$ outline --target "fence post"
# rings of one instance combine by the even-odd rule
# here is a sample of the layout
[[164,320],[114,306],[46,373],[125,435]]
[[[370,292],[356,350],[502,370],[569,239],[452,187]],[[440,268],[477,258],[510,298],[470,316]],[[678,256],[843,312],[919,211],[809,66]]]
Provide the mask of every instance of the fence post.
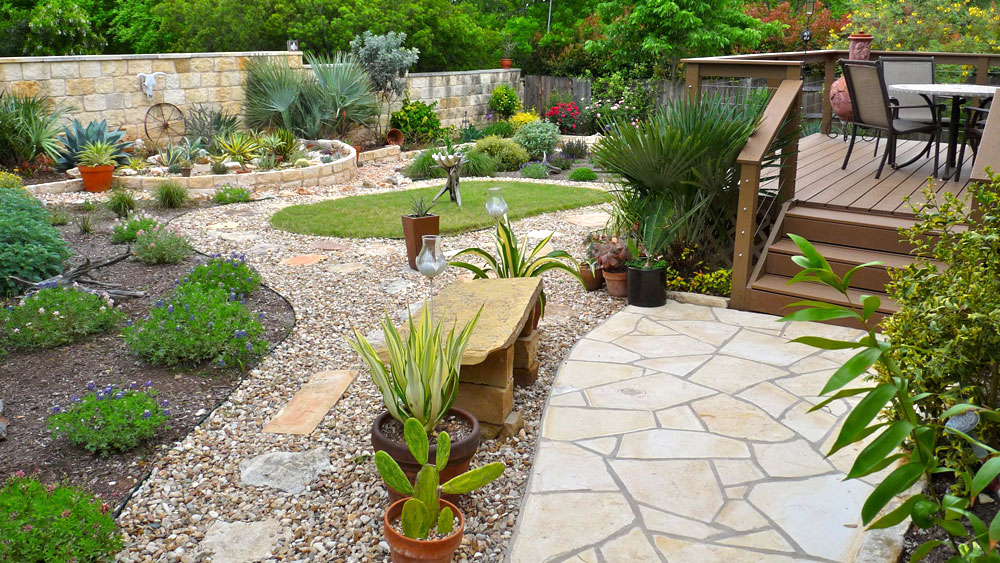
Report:
[[836,58],[835,53],[827,54],[827,59],[824,63],[824,86],[822,94],[822,111],[821,132],[825,135],[829,135],[831,129],[833,112],[830,98],[830,94],[836,75]]
[[688,96],[691,101],[697,100],[700,95],[701,85],[701,79],[699,65],[696,63],[686,63],[686,84]]
[[740,180],[732,275],[732,287],[730,307],[734,309],[745,310],[749,303],[749,284],[753,259],[754,234],[756,227],[756,218],[761,167],[760,163],[754,164],[742,163],[740,167]]
[[976,70],[976,85],[988,85],[989,62],[991,60],[987,57],[979,57],[977,61]]

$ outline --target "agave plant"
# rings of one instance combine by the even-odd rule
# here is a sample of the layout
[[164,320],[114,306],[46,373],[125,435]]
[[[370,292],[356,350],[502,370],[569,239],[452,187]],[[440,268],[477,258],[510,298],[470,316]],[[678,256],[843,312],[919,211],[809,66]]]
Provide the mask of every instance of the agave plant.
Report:
[[99,141],[86,144],[77,155],[78,163],[82,166],[92,167],[113,166],[117,163],[114,159],[114,152],[115,148],[113,144],[106,141]]
[[224,156],[239,163],[244,168],[254,158],[258,156],[258,151],[260,147],[255,137],[251,134],[239,131],[235,131],[224,137],[218,137],[216,141]]
[[13,93],[0,91],[0,165],[11,168],[25,162],[31,162],[42,153],[54,159],[57,155],[59,127],[57,123],[64,118],[68,111],[66,107],[54,104],[50,99],[42,96]]
[[[526,237],[522,244],[516,239],[508,219],[498,223],[494,239],[498,256],[494,256],[486,250],[476,247],[467,248],[458,252],[455,257],[466,255],[476,256],[485,260],[486,265],[481,267],[462,261],[452,261],[450,265],[466,269],[473,273],[476,279],[484,279],[490,277],[491,272],[497,278],[535,277],[553,269],[565,271],[573,276],[583,284],[577,263],[570,254],[562,250],[553,250],[542,256],[541,252],[553,236],[553,232],[543,239],[528,253]],[[543,314],[546,300],[544,291],[539,295]]]
[[446,468],[450,453],[450,438],[447,432],[442,432],[438,435],[435,464],[429,463],[429,442],[425,428],[416,419],[410,418],[404,422],[404,438],[413,457],[422,466],[412,484],[395,460],[383,450],[376,452],[374,459],[376,467],[386,485],[403,494],[411,496],[403,505],[400,521],[404,537],[415,539],[426,539],[432,529],[440,536],[446,536],[452,533],[455,514],[450,508],[440,506],[440,493],[462,495],[482,487],[499,477],[505,469],[503,462],[494,462],[459,475],[440,485],[440,472]]
[[174,145],[171,143],[166,146],[159,151],[159,158],[160,162],[163,166],[170,167],[175,165],[180,166],[182,162],[188,159],[188,155],[184,147]]
[[116,162],[124,163],[128,157],[124,150],[130,146],[129,142],[124,141],[125,131],[115,131],[109,130],[106,120],[91,121],[85,128],[79,120],[74,120],[71,127],[66,127],[59,139],[63,147],[57,150],[57,154],[55,158],[56,167],[61,170],[67,170],[77,165],[77,155],[87,143],[106,142],[114,146],[113,157]]
[[367,339],[355,329],[354,340],[348,339],[351,345],[367,363],[374,381],[382,394],[385,405],[391,416],[402,423],[411,418],[416,418],[427,432],[433,429],[453,405],[458,393],[458,382],[462,356],[481,311],[476,314],[456,336],[454,325],[447,336],[442,339],[442,324],[432,324],[429,306],[425,303],[418,323],[409,315],[408,334],[405,340],[386,314],[381,323],[390,360],[388,367],[384,365]]

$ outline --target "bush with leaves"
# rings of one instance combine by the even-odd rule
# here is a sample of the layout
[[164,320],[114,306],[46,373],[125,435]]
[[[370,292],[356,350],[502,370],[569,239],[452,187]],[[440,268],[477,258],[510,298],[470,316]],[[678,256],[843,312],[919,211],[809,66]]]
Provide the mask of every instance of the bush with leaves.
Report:
[[529,162],[522,167],[520,171],[521,177],[535,179],[544,179],[548,177],[548,167],[539,162]]
[[493,89],[488,102],[490,110],[494,112],[503,119],[509,119],[521,106],[521,102],[515,89],[511,86],[507,84],[500,84]]
[[[410,162],[404,170],[404,174],[412,179],[446,178],[447,172],[435,162],[432,155],[442,153],[442,149],[436,148],[426,150],[422,152]],[[461,177],[483,177],[492,176],[496,173],[497,167],[496,162],[486,153],[476,150],[467,150],[463,152],[467,160],[460,170]]]
[[40,202],[23,190],[0,190],[0,296],[9,295],[19,292],[19,287],[7,276],[16,276],[26,280],[36,282],[61,273],[63,263],[70,255],[69,248],[57,229],[49,223],[49,214]]
[[31,562],[77,561],[82,562],[112,561],[123,544],[109,510],[109,505],[80,488],[66,485],[45,485],[33,477],[26,477],[23,471],[18,471],[7,479],[0,490],[0,530],[0,561]]
[[226,185],[218,188],[212,197],[212,201],[220,205],[225,205],[229,204],[250,202],[252,198],[250,191],[245,188],[237,186]]
[[[350,45],[351,52],[365,70],[381,103],[388,113],[394,100],[403,94],[405,86],[404,75],[418,61],[419,49],[402,47],[407,37],[406,33],[390,32],[381,36],[366,30],[363,34],[355,36]],[[381,118],[376,124],[376,131],[380,130]]]
[[134,215],[128,218],[120,220],[113,226],[110,240],[112,244],[121,244],[134,242],[138,233],[151,230],[160,224],[153,217],[146,215]]
[[187,275],[180,282],[186,285],[201,285],[207,289],[220,290],[226,293],[234,293],[241,296],[249,295],[260,286],[261,278],[259,274],[245,262],[245,255],[233,252],[227,257],[220,255],[214,255],[207,262],[199,264]]
[[489,123],[481,128],[479,131],[479,138],[483,138],[493,136],[504,138],[512,137],[515,132],[513,125],[508,121],[502,120]]
[[586,158],[590,152],[587,143],[582,140],[573,140],[563,143],[561,151],[563,156],[569,158],[575,159],[577,160]]
[[74,396],[66,407],[55,405],[45,423],[54,439],[65,435],[70,442],[91,452],[102,455],[132,450],[145,441],[155,436],[158,431],[165,428],[170,415],[167,400],[157,401],[155,390],[151,389],[151,382],[147,381],[144,389],[136,382],[132,382],[128,388],[117,388],[113,383],[99,390],[93,381],[88,383],[86,392],[82,397]]
[[527,123],[517,130],[512,139],[528,152],[529,158],[541,160],[544,155],[553,155],[559,140],[559,130],[556,124],[539,120]]
[[515,131],[525,124],[536,121],[540,118],[532,111],[517,111],[508,121],[513,127]]
[[89,15],[81,5],[71,0],[44,0],[32,10],[24,45],[24,54],[34,56],[99,54],[106,43],[93,29]]
[[568,179],[572,181],[587,182],[591,182],[597,180],[598,178],[597,174],[591,169],[587,167],[579,167],[579,168],[572,170],[568,176]]
[[489,155],[495,162],[498,170],[503,171],[516,171],[529,160],[529,156],[526,150],[520,145],[512,140],[493,136],[489,136],[481,139],[476,142],[474,150]]
[[33,294],[20,303],[0,311],[0,342],[4,342],[12,348],[30,349],[49,348],[73,342],[88,335],[109,331],[119,323],[124,314],[114,308],[112,299],[64,287],[43,289]]
[[439,138],[442,132],[440,119],[435,111],[436,101],[430,104],[420,101],[411,101],[406,97],[401,108],[391,114],[390,126],[400,129],[406,140],[411,143],[423,143]]
[[178,263],[184,260],[192,251],[190,244],[175,228],[161,225],[157,225],[149,229],[137,231],[133,251],[135,258],[141,262],[148,264],[165,264]]

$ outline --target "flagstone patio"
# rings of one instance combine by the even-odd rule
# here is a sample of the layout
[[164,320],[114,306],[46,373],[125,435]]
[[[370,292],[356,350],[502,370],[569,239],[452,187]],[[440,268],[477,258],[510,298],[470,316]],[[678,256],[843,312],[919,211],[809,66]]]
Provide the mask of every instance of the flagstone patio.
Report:
[[782,323],[772,316],[671,302],[659,309],[625,308],[578,342],[560,368],[544,413],[537,455],[508,561],[512,563],[625,561],[718,562],[852,561],[864,533],[858,514],[875,481],[842,481],[858,450],[847,448],[829,459],[823,457],[849,407],[843,400],[808,414],[827,378],[845,358],[845,351],[821,351],[788,341],[808,333],[834,338],[855,337],[858,331],[810,323]]

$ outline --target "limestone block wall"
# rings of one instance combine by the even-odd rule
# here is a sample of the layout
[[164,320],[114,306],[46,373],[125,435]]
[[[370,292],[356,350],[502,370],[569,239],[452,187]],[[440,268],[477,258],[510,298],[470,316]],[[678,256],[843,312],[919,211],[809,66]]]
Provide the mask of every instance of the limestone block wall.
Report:
[[406,85],[411,100],[419,100],[427,103],[438,102],[436,109],[443,126],[453,125],[458,128],[467,114],[471,123],[484,122],[489,111],[488,102],[493,89],[500,84],[505,83],[514,87],[522,99],[524,95],[523,85],[519,69],[488,69],[482,70],[454,72],[412,73],[407,76]]
[[[0,90],[46,95],[72,108],[71,116],[85,123],[95,119],[106,119],[111,127],[125,128],[129,139],[144,137],[143,126],[149,107],[162,102],[174,104],[186,114],[192,106],[203,104],[239,114],[243,95],[242,84],[245,78],[245,63],[251,55],[286,56],[293,67],[302,67],[302,52],[230,52],[226,53],[203,53],[0,58]],[[158,76],[152,99],[148,99],[142,91],[137,73],[164,72],[164,76]]]

